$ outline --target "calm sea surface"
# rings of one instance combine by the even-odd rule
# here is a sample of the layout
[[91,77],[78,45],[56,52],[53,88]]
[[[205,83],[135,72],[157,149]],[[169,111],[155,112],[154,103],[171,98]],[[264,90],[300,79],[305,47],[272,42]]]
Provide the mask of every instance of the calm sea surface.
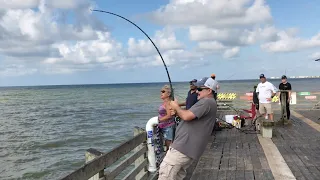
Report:
[[[160,103],[160,88],[166,83],[147,83],[143,84],[92,85],[52,86],[22,87],[0,87],[0,179],[4,180],[11,179],[58,179],[84,164],[84,154],[87,148],[95,148],[104,152],[114,147],[133,135],[133,126],[144,127],[149,118],[157,115],[157,109]],[[246,80],[248,81],[220,81],[222,87],[221,92],[249,92],[258,81]],[[320,79],[295,79],[290,81],[295,91],[320,91]],[[189,87],[188,83],[173,83],[175,93],[181,100],[185,98]],[[280,80],[271,80],[274,85],[278,86]]]

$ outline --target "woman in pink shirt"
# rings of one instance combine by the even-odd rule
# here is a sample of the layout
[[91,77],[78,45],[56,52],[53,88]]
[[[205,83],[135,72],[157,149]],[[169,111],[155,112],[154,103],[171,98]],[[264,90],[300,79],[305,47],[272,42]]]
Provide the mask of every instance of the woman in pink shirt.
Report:
[[170,99],[171,89],[169,85],[164,85],[161,90],[161,94],[160,97],[163,101],[158,110],[159,115],[158,116],[159,122],[158,127],[159,125],[160,130],[163,135],[167,149],[167,151],[173,139],[173,126],[175,122],[173,117],[170,112]]

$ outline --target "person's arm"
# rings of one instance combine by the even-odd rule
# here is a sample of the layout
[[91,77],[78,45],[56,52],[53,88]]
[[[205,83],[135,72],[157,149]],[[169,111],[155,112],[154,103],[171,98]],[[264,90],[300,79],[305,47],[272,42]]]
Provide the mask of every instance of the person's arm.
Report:
[[279,91],[277,92],[277,96],[280,97],[280,93],[282,93],[280,91],[282,90],[281,86],[281,82],[279,85]]
[[181,102],[183,103],[179,103],[179,106],[186,106],[186,102]]
[[292,89],[291,85],[292,84],[288,83],[288,97],[289,95],[288,100],[290,100],[291,99]]
[[170,107],[169,104],[168,106],[166,102],[165,107],[166,111],[166,115],[160,118],[159,117],[159,122],[164,121],[166,121],[172,118],[172,116],[170,111]]
[[178,106],[179,107],[175,108],[176,114],[177,115],[183,120],[186,121],[190,121],[195,119],[197,117],[189,110],[184,110],[182,109]]
[[276,87],[272,84],[270,83],[271,88],[270,86],[272,93],[271,99],[272,98],[276,95],[276,92],[277,94]]
[[216,87],[217,89],[221,89],[220,88],[219,82]]
[[187,121],[195,120],[198,116],[198,118],[202,116],[207,112],[208,112],[208,108],[211,108],[208,106],[204,106],[205,101],[199,101],[192,106],[189,110],[185,110],[181,109],[178,102],[176,101],[171,101],[171,104],[170,104],[173,111],[175,111],[175,115],[178,115],[182,120]]

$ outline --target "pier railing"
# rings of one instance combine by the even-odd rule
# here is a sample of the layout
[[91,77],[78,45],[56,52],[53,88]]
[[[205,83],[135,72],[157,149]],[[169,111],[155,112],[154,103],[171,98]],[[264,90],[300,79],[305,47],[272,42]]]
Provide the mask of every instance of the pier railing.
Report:
[[[223,105],[230,105],[237,109],[250,108],[253,97],[253,92],[242,93],[238,92],[232,92],[228,93],[220,92],[222,93],[218,93],[218,97],[217,101],[219,106],[219,110],[224,110],[222,109],[231,110],[226,106]],[[290,109],[297,110],[305,110],[320,109],[320,92],[297,92],[293,91],[291,95],[290,108]],[[272,100],[272,104],[273,104],[272,108],[275,110],[280,110],[281,108],[278,95],[276,95]]]
[[88,149],[85,155],[86,157],[86,162],[83,166],[66,176],[60,180],[107,180],[117,179],[130,180],[134,179],[138,180],[151,179],[157,179],[157,173],[152,173],[152,174],[147,171],[148,162],[147,155],[146,133],[144,129],[135,126],[134,131],[134,136],[127,141],[119,145],[108,152],[104,153],[94,149]]

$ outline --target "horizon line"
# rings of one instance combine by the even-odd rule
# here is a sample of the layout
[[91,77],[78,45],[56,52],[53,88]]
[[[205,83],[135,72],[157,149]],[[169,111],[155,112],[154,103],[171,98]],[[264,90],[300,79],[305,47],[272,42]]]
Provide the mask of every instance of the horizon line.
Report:
[[[50,84],[32,85],[14,85],[4,86],[0,86],[0,88],[11,87],[31,87],[48,86],[73,86],[90,85],[114,85],[131,84],[144,84],[161,83],[170,83],[166,81],[159,81],[157,82],[129,82],[111,83],[95,83],[89,84],[91,83],[77,84]],[[226,81],[245,81],[256,80],[258,81],[260,79],[224,79],[220,80],[217,80],[221,82]],[[320,77],[301,77],[299,78],[288,78],[291,79],[320,79]],[[190,81],[172,81],[172,83],[181,83],[188,82]],[[274,80],[278,80],[282,79],[279,77],[276,78],[272,77],[274,78],[266,78],[269,79]]]

